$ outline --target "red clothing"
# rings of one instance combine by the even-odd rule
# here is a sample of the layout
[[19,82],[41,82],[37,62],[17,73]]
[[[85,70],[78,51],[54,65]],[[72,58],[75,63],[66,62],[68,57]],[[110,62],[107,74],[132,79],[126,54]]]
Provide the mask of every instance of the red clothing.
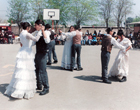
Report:
[[88,37],[89,40],[92,40],[92,36],[90,34]]

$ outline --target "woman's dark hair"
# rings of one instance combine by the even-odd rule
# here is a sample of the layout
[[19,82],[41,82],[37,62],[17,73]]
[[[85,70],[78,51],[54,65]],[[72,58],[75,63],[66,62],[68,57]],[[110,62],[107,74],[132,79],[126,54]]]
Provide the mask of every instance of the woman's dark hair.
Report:
[[70,32],[71,27],[72,27],[75,28],[73,27],[75,26],[71,25],[68,32]]
[[46,24],[45,27],[45,29],[47,29],[51,28],[50,24]]
[[38,20],[35,21],[35,24],[40,25],[41,23],[44,27],[45,25],[45,24],[43,20],[38,19]]
[[121,36],[125,34],[124,33],[123,30],[119,30],[117,34],[117,35]]
[[26,30],[28,28],[26,27],[31,27],[30,23],[26,22],[21,22],[20,24],[23,29]]
[[107,34],[111,33],[109,32],[113,30],[113,29],[114,28],[110,27],[106,29]]

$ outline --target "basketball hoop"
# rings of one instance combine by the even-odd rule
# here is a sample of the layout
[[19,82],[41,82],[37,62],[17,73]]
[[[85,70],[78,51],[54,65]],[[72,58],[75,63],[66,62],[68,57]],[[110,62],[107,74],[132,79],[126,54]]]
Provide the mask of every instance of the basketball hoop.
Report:
[[60,18],[60,10],[58,9],[44,9],[43,14],[43,19],[46,20],[59,20]]

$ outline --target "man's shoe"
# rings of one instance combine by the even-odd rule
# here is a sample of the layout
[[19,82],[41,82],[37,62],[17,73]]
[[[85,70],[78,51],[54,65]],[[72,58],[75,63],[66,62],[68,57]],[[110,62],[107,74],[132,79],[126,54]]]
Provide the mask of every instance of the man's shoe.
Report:
[[49,93],[49,89],[45,89],[45,87],[42,92],[41,91],[39,95],[44,95],[48,93]]
[[118,81],[120,82],[124,82],[128,80],[126,79],[128,78],[124,77],[120,80]]
[[78,68],[78,71],[82,71],[83,70],[82,66],[81,68]]
[[59,61],[55,61],[52,63],[57,63]]
[[104,83],[111,84],[112,82],[107,79],[108,80],[103,80]]
[[77,68],[74,68],[74,70],[77,70]]
[[37,87],[36,90],[42,90],[42,87]]
[[48,62],[47,65],[51,65],[52,64]]
[[73,69],[70,69],[71,72],[73,72]]

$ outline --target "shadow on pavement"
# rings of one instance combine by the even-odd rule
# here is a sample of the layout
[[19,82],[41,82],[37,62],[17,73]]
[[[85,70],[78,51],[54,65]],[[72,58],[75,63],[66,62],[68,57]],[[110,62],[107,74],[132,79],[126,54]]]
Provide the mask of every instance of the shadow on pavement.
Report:
[[60,66],[53,66],[47,65],[47,68],[50,69],[62,70],[67,71],[71,71],[69,70],[64,69]]
[[99,83],[103,83],[100,76],[87,76],[81,75],[83,76],[79,76],[73,77],[81,80],[89,81],[98,82]]
[[9,98],[9,101],[15,101],[20,99],[16,99],[8,96],[3,93],[6,91],[6,86],[7,88],[8,84],[0,84],[0,93]]

